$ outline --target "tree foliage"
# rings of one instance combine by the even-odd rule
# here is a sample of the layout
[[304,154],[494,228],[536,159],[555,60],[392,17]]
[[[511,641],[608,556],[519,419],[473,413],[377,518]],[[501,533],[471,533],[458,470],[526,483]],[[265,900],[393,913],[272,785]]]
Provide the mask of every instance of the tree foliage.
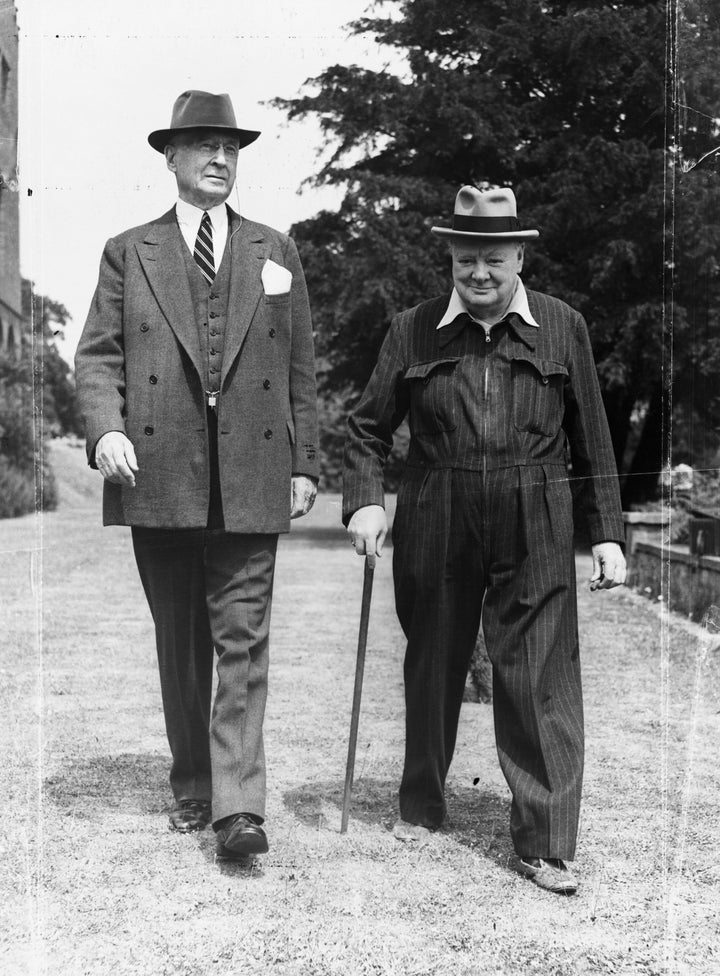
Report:
[[[446,250],[428,231],[433,224],[449,224],[456,192],[462,184],[513,186],[524,226],[540,228],[541,237],[526,254],[525,284],[563,298],[583,313],[588,320],[618,460],[633,470],[633,454],[656,473],[660,465],[663,392],[666,232],[672,201],[674,158],[668,159],[668,89],[666,72],[667,6],[665,0],[564,0],[382,0],[350,30],[373,36],[388,52],[388,68],[376,71],[357,65],[333,65],[309,83],[297,99],[277,100],[292,120],[317,117],[328,144],[313,183],[342,186],[345,196],[337,213],[324,211],[292,228],[304,261],[324,362],[323,391],[341,396],[347,408],[367,380],[391,317],[401,309],[449,289],[449,261]],[[676,266],[674,327],[682,339],[698,283],[691,259]],[[679,235],[697,240],[698,207],[718,207],[718,189],[708,184],[698,197],[688,196]],[[718,74],[704,69],[694,78],[688,70],[685,90],[700,89],[702,104],[718,103]],[[709,12],[709,0],[698,0],[705,29],[715,32],[703,42],[718,47],[717,15]],[[656,475],[630,481],[648,491]],[[675,368],[692,372],[689,356],[682,355]]]
[[56,301],[35,293],[31,281],[22,280],[22,301],[27,330],[22,337],[20,358],[0,356],[0,518],[13,517],[42,509],[56,508],[57,498],[55,481],[45,453],[45,441],[48,435],[78,434],[82,431],[75,403],[75,389],[70,368],[60,355],[56,345],[70,317],[64,306]]
[[671,262],[673,293],[674,364],[672,394],[672,418],[677,460],[694,461],[697,466],[717,467],[720,462],[720,392],[717,385],[720,366],[720,156],[711,152],[720,145],[720,7],[709,0],[681,0],[678,19],[673,80],[674,127],[671,145],[677,164],[674,171]]

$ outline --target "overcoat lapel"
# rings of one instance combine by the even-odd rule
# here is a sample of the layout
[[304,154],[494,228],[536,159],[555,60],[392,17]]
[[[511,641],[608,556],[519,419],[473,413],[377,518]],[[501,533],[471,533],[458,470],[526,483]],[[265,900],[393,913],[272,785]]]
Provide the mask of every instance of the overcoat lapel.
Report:
[[174,207],[150,226],[144,240],[135,246],[142,266],[159,306],[202,379],[204,375],[198,332],[182,249],[185,245],[176,220]]
[[227,257],[232,261],[231,267],[227,322],[221,382],[221,390],[229,372],[240,351],[263,292],[261,274],[265,260],[269,257],[271,248],[262,230],[256,227],[252,228],[236,213],[228,207],[230,221]]

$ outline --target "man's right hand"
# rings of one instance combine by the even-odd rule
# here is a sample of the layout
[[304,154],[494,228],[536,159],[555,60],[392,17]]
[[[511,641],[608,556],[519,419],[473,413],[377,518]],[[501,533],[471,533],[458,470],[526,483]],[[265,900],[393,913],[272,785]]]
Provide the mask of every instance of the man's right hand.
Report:
[[95,450],[95,459],[98,469],[106,481],[135,488],[135,473],[139,470],[133,445],[123,432],[117,431],[109,431],[98,440]]
[[356,554],[362,556],[367,555],[369,567],[374,568],[377,557],[381,556],[384,543],[388,530],[387,518],[384,508],[378,505],[369,505],[358,509],[352,516],[347,527],[347,532],[351,535]]

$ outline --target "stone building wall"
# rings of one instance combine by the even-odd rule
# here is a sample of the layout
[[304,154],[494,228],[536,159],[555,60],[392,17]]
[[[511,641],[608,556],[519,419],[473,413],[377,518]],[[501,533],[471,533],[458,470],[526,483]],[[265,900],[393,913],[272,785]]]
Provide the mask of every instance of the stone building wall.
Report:
[[0,0],[0,355],[19,357],[21,336],[23,327],[19,254],[19,195],[17,163],[18,117],[18,32],[16,8],[13,0]]

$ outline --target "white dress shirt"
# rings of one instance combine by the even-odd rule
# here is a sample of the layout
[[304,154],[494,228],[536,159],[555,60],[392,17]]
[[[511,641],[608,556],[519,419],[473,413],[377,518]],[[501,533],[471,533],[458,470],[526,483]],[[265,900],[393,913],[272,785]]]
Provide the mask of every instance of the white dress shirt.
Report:
[[[198,232],[204,211],[185,201],[178,199],[176,206],[176,216],[181,233],[191,253],[193,253]],[[228,230],[228,214],[226,204],[222,203],[207,211],[211,220],[213,235],[213,254],[215,270],[217,273],[224,252]]]
[[[453,290],[448,307],[437,327],[439,329],[452,322],[461,314],[467,314],[487,332],[491,329],[492,325],[472,315],[466,307],[455,287]],[[524,285],[518,276],[515,291],[505,314],[516,313],[529,325],[539,327],[539,323],[535,320],[530,311]]]

